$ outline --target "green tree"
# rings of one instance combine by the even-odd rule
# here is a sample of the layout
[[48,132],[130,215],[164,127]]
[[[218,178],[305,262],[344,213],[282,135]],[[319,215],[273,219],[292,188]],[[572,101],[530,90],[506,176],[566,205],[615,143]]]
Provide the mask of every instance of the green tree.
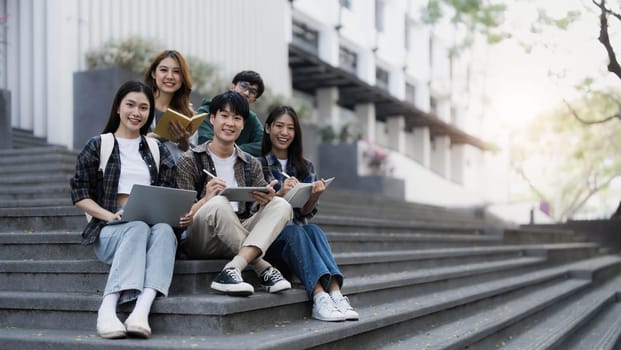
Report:
[[580,100],[570,103],[574,106],[571,111],[563,106],[554,111],[546,113],[535,119],[523,129],[515,131],[511,137],[511,161],[515,170],[529,185],[532,193],[536,198],[553,204],[553,217],[561,222],[574,217],[591,197],[600,191],[607,189],[611,181],[621,173],[621,159],[617,156],[621,151],[621,124],[595,124],[586,129],[578,119],[570,117],[573,112],[588,119],[601,114],[610,114],[618,110],[619,106],[615,101],[621,99],[621,94],[611,91],[588,94]]

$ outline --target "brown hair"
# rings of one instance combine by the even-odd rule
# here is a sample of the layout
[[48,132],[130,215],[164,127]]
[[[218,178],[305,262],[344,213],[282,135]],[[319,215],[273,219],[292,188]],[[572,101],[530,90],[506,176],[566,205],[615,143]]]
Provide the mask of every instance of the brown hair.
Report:
[[145,83],[152,88],[153,93],[156,97],[158,94],[158,90],[156,82],[152,75],[154,73],[161,61],[168,57],[175,59],[179,65],[182,79],[181,86],[174,94],[170,103],[171,108],[185,115],[192,116],[194,113],[190,105],[190,94],[192,90],[192,81],[188,64],[184,57],[177,50],[164,50],[157,55],[153,60],[149,68],[145,71],[144,78]]

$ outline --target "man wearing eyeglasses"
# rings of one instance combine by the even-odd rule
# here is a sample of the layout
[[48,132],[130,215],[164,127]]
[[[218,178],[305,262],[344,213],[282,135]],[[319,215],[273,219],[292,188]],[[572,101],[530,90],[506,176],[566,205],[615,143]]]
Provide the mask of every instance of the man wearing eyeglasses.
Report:
[[[256,113],[250,110],[249,116],[236,142],[236,143],[242,150],[255,156],[260,156],[263,133],[263,125]],[[235,91],[243,95],[247,100],[249,104],[253,103],[264,93],[264,83],[259,73],[249,70],[244,70],[235,75],[229,88],[230,91]],[[198,143],[202,144],[208,140],[213,139],[214,133],[213,126],[210,121],[210,118],[206,118],[201,125],[198,132]],[[201,106],[197,109],[196,113],[208,113],[211,101],[211,99],[207,97],[202,100]]]

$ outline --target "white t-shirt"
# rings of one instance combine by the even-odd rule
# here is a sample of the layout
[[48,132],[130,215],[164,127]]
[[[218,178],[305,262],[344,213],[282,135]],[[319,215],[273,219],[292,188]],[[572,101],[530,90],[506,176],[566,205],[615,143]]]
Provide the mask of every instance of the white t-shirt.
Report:
[[[237,158],[237,152],[238,151],[234,150],[233,154],[226,158],[220,158],[215,155],[211,152],[209,152],[214,164],[218,177],[224,179],[227,187],[239,187],[237,182],[235,178],[234,170],[234,166]],[[239,209],[239,202],[230,202],[233,209],[237,212]]]
[[282,171],[286,173],[287,165],[288,160],[286,159],[278,159],[279,162],[281,166]]
[[116,139],[119,145],[119,149],[121,162],[121,169],[118,187],[118,193],[129,194],[133,185],[135,184],[150,185],[151,181],[149,170],[139,151],[141,137],[134,139],[117,138]]

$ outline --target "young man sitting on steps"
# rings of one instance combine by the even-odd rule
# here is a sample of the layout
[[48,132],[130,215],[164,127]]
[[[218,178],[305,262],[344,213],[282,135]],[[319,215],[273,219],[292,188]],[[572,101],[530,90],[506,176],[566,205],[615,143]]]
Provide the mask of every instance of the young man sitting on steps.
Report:
[[[181,238],[180,247],[189,258],[232,258],[211,284],[211,288],[230,295],[248,296],[254,292],[253,286],[243,281],[240,273],[249,265],[257,273],[264,288],[269,292],[273,293],[291,288],[291,284],[282,277],[281,273],[262,258],[267,249],[292,217],[292,209],[287,201],[275,195],[273,187],[277,181],[268,184],[264,179],[260,162],[234,145],[249,115],[248,102],[242,95],[234,91],[229,91],[214,97],[210,105],[210,121],[213,126],[214,134],[213,139],[199,145],[184,153],[177,163],[177,184],[179,188],[198,190],[198,200],[192,207],[193,221]],[[259,205],[256,213],[251,213],[251,203],[231,202],[225,197],[218,194],[226,187],[241,187],[243,186],[267,186],[269,193],[253,192],[253,197]],[[214,176],[206,175],[203,169]]]

